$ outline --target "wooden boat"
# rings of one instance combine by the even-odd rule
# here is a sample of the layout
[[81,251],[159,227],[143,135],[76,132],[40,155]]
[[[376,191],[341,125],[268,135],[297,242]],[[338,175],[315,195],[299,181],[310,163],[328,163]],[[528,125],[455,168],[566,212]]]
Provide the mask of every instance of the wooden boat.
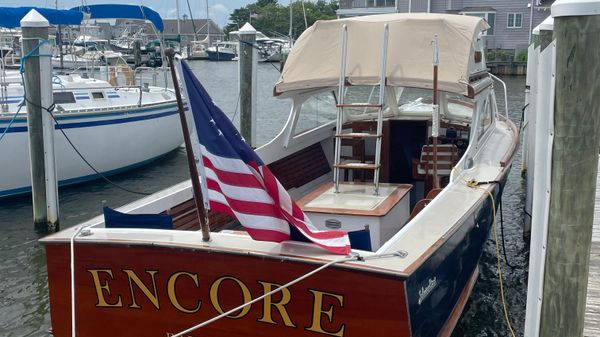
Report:
[[[277,137],[256,151],[314,224],[321,229],[337,228],[348,232],[368,226],[371,250],[353,248],[349,256],[339,257],[311,243],[290,240],[278,243],[254,240],[238,227],[225,225],[233,220],[229,215],[210,212],[212,232],[210,242],[203,242],[190,184],[185,182],[119,208],[124,214],[159,213],[172,215],[174,229],[107,228],[102,216],[44,238],[46,250],[53,335],[114,336],[450,336],[477,279],[479,261],[517,145],[517,131],[512,121],[498,113],[492,78],[487,73],[480,34],[488,25],[476,17],[435,14],[391,14],[318,22],[297,39],[274,94],[294,100],[288,122]],[[439,72],[437,82],[431,78],[435,36],[439,42]],[[264,295],[260,302],[250,301]]]

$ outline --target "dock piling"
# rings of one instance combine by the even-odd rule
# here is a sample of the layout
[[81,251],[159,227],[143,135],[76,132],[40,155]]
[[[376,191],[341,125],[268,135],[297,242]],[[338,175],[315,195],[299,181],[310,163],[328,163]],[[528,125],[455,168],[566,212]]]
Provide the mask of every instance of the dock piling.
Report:
[[51,49],[49,44],[42,42],[48,40],[49,22],[35,10],[31,10],[21,21],[22,33],[22,55],[30,55],[23,60],[25,72],[24,77],[24,85],[26,92],[26,97],[31,172],[32,178],[32,191],[34,224],[38,230],[43,231],[57,230],[59,223],[57,183],[55,167],[54,148],[54,121],[46,109],[50,108],[53,103],[51,58],[43,55],[51,55]]
[[256,146],[255,127],[255,122],[256,90],[254,84],[256,81],[256,71],[258,55],[255,48],[256,36],[256,30],[247,22],[239,31],[239,70],[240,116],[240,126],[241,134],[249,145],[253,147]]
[[[552,5],[552,15],[554,19],[554,37],[556,41],[556,82],[554,116],[554,138],[551,159],[551,181],[549,202],[548,225],[540,327],[539,336],[582,336],[583,332],[595,196],[595,190],[600,137],[600,88],[598,77],[600,62],[598,33],[600,33],[600,1],[579,0],[571,1],[559,0]],[[541,47],[547,42],[541,32]]]

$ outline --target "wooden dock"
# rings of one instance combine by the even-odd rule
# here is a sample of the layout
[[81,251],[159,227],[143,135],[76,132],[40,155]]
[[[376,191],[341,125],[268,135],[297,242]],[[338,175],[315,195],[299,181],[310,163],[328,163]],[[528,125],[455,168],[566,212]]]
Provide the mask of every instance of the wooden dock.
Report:
[[592,241],[590,255],[590,264],[589,271],[587,295],[586,312],[584,328],[584,337],[591,337],[600,336],[600,175],[598,173],[596,187],[596,195],[594,215]]

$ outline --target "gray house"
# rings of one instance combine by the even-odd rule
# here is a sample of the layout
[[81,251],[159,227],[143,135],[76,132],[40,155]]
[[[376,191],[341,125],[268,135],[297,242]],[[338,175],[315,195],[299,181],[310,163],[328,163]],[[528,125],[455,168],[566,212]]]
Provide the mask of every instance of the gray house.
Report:
[[546,18],[550,15],[550,6],[555,0],[339,0],[338,17],[344,17],[375,14],[392,13],[422,12],[447,13],[478,16],[487,20],[491,28],[485,32],[484,42],[487,50],[501,50],[513,54],[526,49],[531,40],[531,31]]

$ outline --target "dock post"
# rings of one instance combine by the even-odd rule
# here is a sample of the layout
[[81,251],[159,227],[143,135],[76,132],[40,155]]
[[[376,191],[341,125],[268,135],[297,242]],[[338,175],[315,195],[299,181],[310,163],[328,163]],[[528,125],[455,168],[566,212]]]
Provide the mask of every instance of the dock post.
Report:
[[256,91],[254,85],[256,81],[257,52],[255,48],[256,36],[256,30],[247,22],[239,31],[239,68],[240,130],[242,135],[248,144],[253,147],[256,145],[255,128],[255,121]]
[[33,215],[35,228],[41,231],[58,230],[59,220],[57,184],[55,167],[54,148],[54,121],[48,110],[53,103],[51,58],[42,55],[52,55],[50,45],[41,41],[48,41],[49,22],[35,10],[31,10],[21,21],[22,33],[22,55],[32,54],[23,60],[25,72],[24,78],[26,94],[30,160],[32,183]]
[[552,15],[554,19],[554,37],[556,41],[556,81],[554,117],[554,138],[551,162],[551,185],[549,201],[548,226],[540,328],[540,336],[583,336],[585,310],[594,209],[596,180],[600,139],[600,84],[598,77],[600,62],[598,35],[600,31],[600,1],[581,0],[569,1],[559,0],[552,5]]

